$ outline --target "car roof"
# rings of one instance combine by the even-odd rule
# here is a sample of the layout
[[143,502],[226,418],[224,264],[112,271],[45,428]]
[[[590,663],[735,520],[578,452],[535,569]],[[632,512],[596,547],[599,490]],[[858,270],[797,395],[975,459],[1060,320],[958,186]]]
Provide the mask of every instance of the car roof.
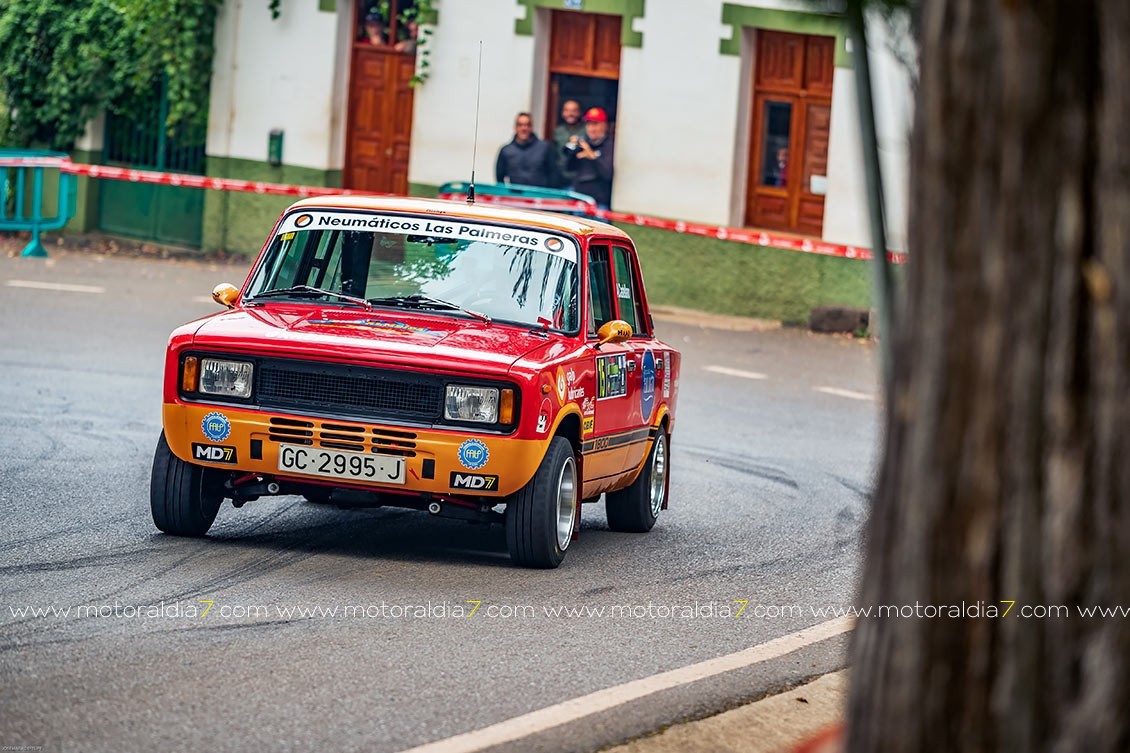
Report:
[[517,225],[526,225],[581,236],[598,234],[630,239],[628,235],[613,225],[588,218],[544,211],[510,208],[485,203],[472,205],[467,202],[398,196],[334,195],[305,198],[293,204],[290,209],[302,208],[309,209],[322,208],[401,212],[445,216],[454,218],[495,222]]

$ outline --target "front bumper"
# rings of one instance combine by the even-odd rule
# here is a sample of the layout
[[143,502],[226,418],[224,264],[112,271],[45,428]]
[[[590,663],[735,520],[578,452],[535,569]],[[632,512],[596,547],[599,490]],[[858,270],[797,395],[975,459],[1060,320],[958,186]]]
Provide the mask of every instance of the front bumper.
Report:
[[[505,497],[524,487],[534,475],[548,447],[550,439],[531,440],[459,430],[439,430],[366,423],[208,405],[164,403],[163,422],[166,439],[173,453],[180,459],[193,464],[296,481],[412,493],[427,493],[449,496]],[[285,443],[342,451],[403,456],[407,460],[405,484],[376,483],[361,479],[343,479],[284,473],[279,470],[279,445]]]

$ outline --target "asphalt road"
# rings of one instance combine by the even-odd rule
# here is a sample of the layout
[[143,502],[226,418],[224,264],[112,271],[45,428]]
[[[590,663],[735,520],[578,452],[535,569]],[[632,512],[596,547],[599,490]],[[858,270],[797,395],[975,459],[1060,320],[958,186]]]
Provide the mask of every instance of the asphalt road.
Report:
[[[0,543],[0,746],[29,745],[51,750],[333,750],[398,751],[482,728],[586,694],[749,648],[832,618],[813,610],[850,604],[859,562],[860,536],[875,457],[877,349],[867,344],[791,331],[731,332],[661,320],[659,334],[684,352],[678,423],[673,439],[671,505],[650,535],[608,532],[601,504],[585,508],[580,538],[558,571],[530,571],[510,567],[502,531],[400,510],[341,510],[292,498],[265,498],[237,510],[226,504],[206,541],[163,536],[152,526],[148,501],[150,463],[160,428],[160,379],[166,334],[178,323],[216,311],[208,295],[215,282],[243,280],[237,266],[55,254],[50,261],[0,257]],[[676,721],[708,713],[843,666],[846,637],[839,636],[775,659],[671,689],[522,738],[511,750],[594,750]],[[29,282],[86,286],[63,290],[29,286]],[[362,616],[344,616],[345,606],[363,606]]]

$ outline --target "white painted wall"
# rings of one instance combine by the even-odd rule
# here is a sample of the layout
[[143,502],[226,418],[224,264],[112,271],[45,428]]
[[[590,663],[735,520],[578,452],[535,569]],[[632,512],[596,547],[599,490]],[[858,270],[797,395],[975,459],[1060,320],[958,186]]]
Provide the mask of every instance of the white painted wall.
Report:
[[[913,115],[913,96],[909,74],[887,47],[886,27],[877,17],[868,18],[868,36],[873,94],[883,187],[888,248],[905,251],[909,185],[908,181],[909,141]],[[871,239],[854,70],[837,68],[833,89],[831,138],[829,148],[829,191],[825,205],[824,239],[833,242],[869,247]]]
[[[744,58],[718,53],[719,44],[731,31],[720,23],[723,0],[697,0],[693,2],[650,2],[633,29],[644,34],[643,48],[622,48],[613,208],[623,211],[720,224],[742,221],[747,164],[752,35],[746,36]],[[482,101],[477,169],[479,180],[493,180],[493,161],[499,147],[510,138],[514,113],[543,107],[545,40],[513,34],[513,20],[526,11],[512,0],[477,0],[473,3],[445,1],[440,6],[440,24],[434,29],[431,79],[416,91],[410,181],[435,184],[468,177],[478,38],[484,40]],[[866,246],[870,239],[853,70],[835,69],[823,238],[835,242]],[[907,142],[911,99],[906,73],[886,48],[882,24],[871,23],[872,66],[886,195],[889,243],[899,249],[905,244]],[[813,5],[802,0],[761,0],[749,6],[812,12]],[[546,24],[534,25],[543,34]]]
[[340,0],[338,13],[320,12],[316,0],[280,3],[281,17],[272,21],[266,0],[226,0],[219,11],[216,26],[216,48],[211,87],[207,155],[266,161],[269,132],[277,128],[285,130],[283,163],[318,169],[340,168],[340,148],[332,134],[334,125],[340,126],[337,112],[343,105],[339,95],[335,110],[335,81],[340,85],[340,77],[335,78],[335,68],[340,65],[339,15],[349,13],[350,3]]
[[612,206],[615,210],[723,224],[728,221],[735,130],[738,126],[738,86],[740,57],[719,55],[717,46],[728,29],[720,23],[721,1],[691,3],[648,3],[645,17],[637,20],[635,29],[644,33],[642,48],[623,47],[616,141],[616,159]]
[[516,36],[513,23],[526,11],[513,0],[449,0],[438,5],[439,21],[430,39],[430,78],[415,91],[409,181],[436,185],[453,180],[469,180],[475,129],[476,83],[479,60],[479,41],[482,40],[482,77],[477,156],[474,163],[478,182],[494,182],[494,164],[499,149],[513,137],[513,124],[516,113],[533,109],[534,36]]
[[834,73],[827,172],[828,186],[824,209],[824,239],[830,242],[866,246],[870,243],[870,234],[865,177],[859,126],[855,73],[853,69],[836,68]]
[[[623,211],[719,224],[740,221],[748,153],[751,35],[746,34],[743,57],[720,54],[717,47],[730,30],[720,23],[722,0],[698,0],[694,3],[652,0],[634,29],[644,34],[644,47],[622,49],[614,208]],[[319,12],[315,0],[282,3],[282,18],[271,21],[265,0],[226,0],[218,18],[207,153],[265,161],[270,129],[285,130],[284,163],[322,169],[342,168],[352,15],[350,0],[338,0],[338,13]],[[470,178],[479,43],[482,39],[482,83],[476,172],[480,182],[493,182],[497,150],[511,138],[514,114],[544,107],[546,39],[514,34],[514,21],[527,11],[513,0],[444,0],[438,4],[440,19],[430,38],[430,78],[415,93],[409,181],[434,184]],[[833,242],[866,245],[870,237],[852,69],[835,69],[823,238]],[[885,45],[883,24],[871,23],[872,67],[886,193],[889,240],[893,248],[904,248],[907,182],[907,142],[911,115],[909,77]],[[804,0],[760,0],[747,6],[812,11]],[[534,26],[543,37],[547,26],[541,18]]]

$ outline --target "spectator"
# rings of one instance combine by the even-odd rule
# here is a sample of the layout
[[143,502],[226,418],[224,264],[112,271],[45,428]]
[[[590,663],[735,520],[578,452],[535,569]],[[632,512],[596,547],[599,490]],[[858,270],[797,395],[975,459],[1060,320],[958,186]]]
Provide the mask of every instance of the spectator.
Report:
[[592,196],[596,200],[598,208],[610,209],[611,192],[613,176],[613,139],[607,135],[608,123],[607,113],[601,108],[593,106],[584,115],[585,135],[579,139],[575,147],[571,150],[567,144],[564,151],[570,155],[571,164],[574,170],[573,190]]
[[538,139],[532,130],[532,119],[529,113],[523,112],[516,117],[514,138],[500,150],[496,164],[496,182],[545,187],[554,187],[558,185],[557,164],[556,156],[550,143]]
[[418,34],[418,21],[414,18],[407,22],[407,37],[396,43],[394,47],[395,51],[411,54],[415,54],[417,46]]
[[584,125],[581,120],[581,111],[579,103],[575,100],[570,99],[563,103],[561,111],[561,122],[556,128],[554,135],[554,140],[559,158],[559,169],[564,187],[570,187],[574,176],[572,162],[563,150],[566,145],[577,143],[584,130]]
[[784,188],[787,184],[788,158],[788,150],[785,146],[777,149],[776,154],[776,162],[770,166],[770,175],[767,184]]
[[364,35],[362,41],[366,42],[374,46],[386,46],[384,25],[381,16],[375,13],[370,13],[364,17]]

